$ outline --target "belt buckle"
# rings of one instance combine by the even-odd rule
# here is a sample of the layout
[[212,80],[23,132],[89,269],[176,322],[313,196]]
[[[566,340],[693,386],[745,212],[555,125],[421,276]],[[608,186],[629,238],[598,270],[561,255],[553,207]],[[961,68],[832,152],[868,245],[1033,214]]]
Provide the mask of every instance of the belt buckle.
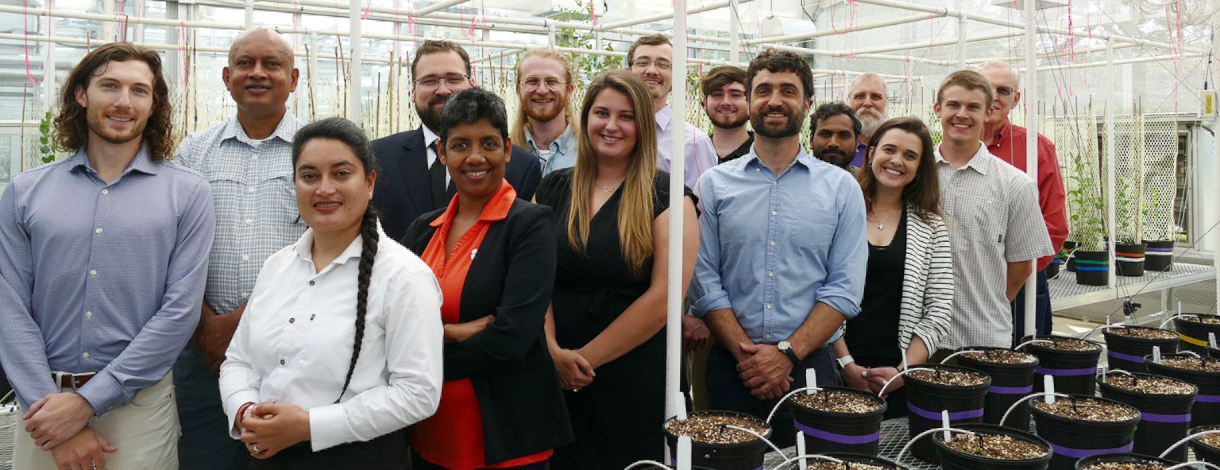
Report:
[[72,390],[76,391],[82,386],[84,381],[85,381],[96,374],[91,372],[89,373],[65,373],[65,375],[70,378],[70,382]]

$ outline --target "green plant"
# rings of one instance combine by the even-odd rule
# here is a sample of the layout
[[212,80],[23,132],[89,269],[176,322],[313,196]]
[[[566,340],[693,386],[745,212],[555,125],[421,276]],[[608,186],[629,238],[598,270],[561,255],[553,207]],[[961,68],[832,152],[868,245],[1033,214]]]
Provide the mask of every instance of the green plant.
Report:
[[1098,194],[1097,178],[1089,173],[1084,157],[1080,153],[1069,155],[1068,160],[1073,166],[1075,171],[1068,178],[1074,188],[1068,191],[1068,196],[1076,210],[1071,216],[1072,231],[1076,236],[1079,244],[1079,248],[1088,251],[1100,251],[1103,247],[1104,227],[1100,215],[1104,210],[1104,204]]
[[[618,56],[595,54],[583,54],[575,52],[568,52],[569,59],[574,69],[574,84],[577,89],[582,89],[589,80],[606,70],[622,68],[623,64],[623,58]],[[568,48],[593,50],[597,49],[596,40],[596,33],[591,31],[579,30],[571,28],[561,28],[556,31],[556,46]],[[575,20],[587,21],[591,15],[587,13],[593,8],[592,1],[586,6],[584,0],[577,0],[575,9],[561,7],[557,17],[558,21],[567,22]],[[602,50],[610,52],[615,52],[608,40]]]
[[39,145],[38,147],[42,163],[50,163],[56,160],[56,156],[53,150],[52,140],[54,140],[53,125],[52,123],[53,119],[51,111],[47,111],[40,122],[39,131]]
[[[1118,178],[1116,182],[1115,199],[1115,209],[1118,243],[1132,244],[1140,242],[1140,232],[1141,220],[1136,215],[1136,207],[1141,206],[1142,197],[1132,197],[1132,187],[1126,179]],[[1134,191],[1137,195],[1139,190]]]

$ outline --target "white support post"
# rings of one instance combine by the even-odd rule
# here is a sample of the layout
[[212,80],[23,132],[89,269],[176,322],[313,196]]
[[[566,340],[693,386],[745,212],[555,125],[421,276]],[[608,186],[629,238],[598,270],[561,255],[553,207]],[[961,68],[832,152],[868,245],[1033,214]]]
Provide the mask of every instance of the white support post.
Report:
[[[138,43],[144,43],[145,24],[141,22],[142,23],[137,23],[133,26],[134,30],[134,37],[133,42]],[[135,6],[136,8],[136,16],[141,17],[145,17],[148,9],[138,1]]]
[[[319,73],[318,66],[318,57],[319,53],[318,46],[318,38],[316,32],[310,31],[308,34],[308,45],[310,53],[307,58],[308,68],[308,80],[303,84],[305,87],[304,93],[309,94],[311,89],[311,85],[317,85],[317,77],[313,76]],[[310,94],[308,97],[313,104],[313,110],[311,111],[303,109],[302,120],[312,120],[317,114],[317,98]]]
[[[1211,242],[1214,268],[1220,273],[1220,229],[1213,229],[1211,231]],[[1220,162],[1220,139],[1213,138],[1213,165],[1216,188],[1220,188],[1220,165],[1215,164]],[[1220,60],[1215,60],[1216,47],[1220,47],[1220,21],[1213,25],[1212,32],[1213,45],[1212,49],[1213,59],[1212,63],[1213,67],[1220,67]],[[1220,220],[1220,201],[1213,200],[1211,203],[1214,216],[1212,220]],[[1216,282],[1216,308],[1220,311],[1220,282]],[[1213,110],[1215,117],[1212,129],[1220,129],[1220,113]],[[1217,74],[1213,72],[1212,90],[1217,90],[1215,78]]]
[[[958,69],[966,69],[966,59],[967,55],[966,48],[966,31],[969,20],[969,15],[963,11],[959,13],[958,32],[958,42],[957,46],[958,58]],[[1028,24],[1026,29],[1027,43],[1027,48],[1029,40],[1028,38],[1032,33],[1029,32]],[[1030,9],[1028,4],[1030,0],[1026,0],[1027,5],[1026,10]],[[1027,23],[1031,20],[1027,19]]]
[[[120,37],[116,35],[116,22],[112,21],[103,22],[103,31],[102,40],[118,41]],[[115,2],[111,1],[103,1],[103,14],[109,17],[115,17],[116,13],[115,6]],[[50,13],[49,8],[47,13]]]
[[[306,121],[310,121],[304,113],[307,103],[307,96],[304,77],[299,77],[298,82],[297,89],[294,93],[292,114],[295,118]],[[303,34],[299,32],[294,32],[292,42],[294,53],[301,52],[303,45]],[[300,8],[295,8],[293,12],[294,25],[303,25],[303,15]],[[297,64],[294,59],[294,67],[299,70],[303,68]]]
[[245,29],[248,30],[253,29],[254,25],[254,0],[245,0]]
[[[53,40],[45,43],[47,53],[44,63],[42,85],[43,89],[44,105],[42,109],[49,110],[54,108],[57,101],[56,56],[56,44]],[[54,37],[54,17],[49,15],[45,18],[47,23],[46,32],[47,37]],[[52,7],[52,0],[48,0],[47,5],[49,11]]]
[[[1116,143],[1114,123],[1115,115],[1114,108],[1118,105],[1114,99],[1114,87],[1106,83],[1105,90],[1105,120],[1104,124],[1105,148],[1106,220],[1109,239],[1106,247],[1111,264],[1108,270],[1107,288],[1114,289],[1116,282],[1116,269],[1115,246],[1117,234],[1115,199],[1116,181],[1116,170],[1115,159],[1117,153],[1115,147]],[[1114,70],[1113,39],[1107,39],[1107,66],[1104,80],[1114,80]]]
[[[673,15],[673,47],[672,68],[674,76],[670,103],[672,108],[671,170],[669,204],[669,242],[666,343],[666,368],[665,397],[672,397],[681,392],[679,379],[682,348],[682,299],[684,294],[682,290],[683,242],[684,174],[686,130],[684,124],[686,101],[687,48],[686,27],[686,0],[673,0],[677,14]],[[673,404],[668,401],[663,420],[676,414]],[[672,456],[666,455],[666,462],[670,461]]]
[[[1039,181],[1038,174],[1038,148],[1037,144],[1038,118],[1038,81],[1036,63],[1036,45],[1037,33],[1035,18],[1034,0],[1025,0],[1024,6],[1025,28],[1025,50],[1026,64],[1023,100],[1025,112],[1026,142],[1026,161],[1027,173],[1035,182]],[[1035,259],[1035,269],[1025,282],[1023,335],[1034,335],[1036,331],[1036,319],[1037,265]],[[965,56],[964,49],[960,60],[964,63]],[[963,23],[966,18],[963,13]]]
[[730,12],[729,61],[736,66],[740,61],[740,51],[741,47],[740,30],[740,19],[738,13],[738,0],[730,0]]
[[553,48],[557,46],[556,30],[556,25],[553,21],[547,20],[548,45]]
[[362,66],[361,2],[349,2],[349,42],[351,54],[350,58],[348,119],[360,126],[361,120]]

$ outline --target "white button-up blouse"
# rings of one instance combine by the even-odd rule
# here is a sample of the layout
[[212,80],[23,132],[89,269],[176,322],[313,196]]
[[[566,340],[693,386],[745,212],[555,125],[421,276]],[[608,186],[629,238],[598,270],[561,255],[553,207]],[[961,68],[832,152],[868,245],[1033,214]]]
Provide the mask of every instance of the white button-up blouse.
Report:
[[312,261],[312,230],[307,230],[294,245],[287,246],[268,258],[259,274],[246,309],[228,349],[220,374],[220,390],[233,438],[240,438],[234,424],[236,411],[246,402],[278,402],[295,404],[309,412],[312,450],[317,451],[345,443],[371,440],[432,416],[439,405],[443,380],[443,332],[440,313],[442,294],[431,269],[410,251],[389,238],[379,228],[380,239],[371,277],[361,352],[348,389],[336,405],[349,367],[354,343],[358,269],[363,239],[359,235],[340,256],[319,272]]

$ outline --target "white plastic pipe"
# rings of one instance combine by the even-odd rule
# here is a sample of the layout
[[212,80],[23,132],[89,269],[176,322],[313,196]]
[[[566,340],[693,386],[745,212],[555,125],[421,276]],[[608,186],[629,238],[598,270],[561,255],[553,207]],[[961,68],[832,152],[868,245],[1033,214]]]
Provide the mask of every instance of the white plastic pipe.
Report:
[[730,0],[730,24],[729,45],[730,49],[729,56],[729,61],[735,64],[739,62],[741,45],[740,30],[739,4],[739,0]]
[[[1213,265],[1218,272],[1220,272],[1220,230],[1212,229]],[[1220,19],[1213,25],[1212,32],[1213,43],[1212,50],[1214,55],[1216,47],[1220,47],[1220,26]],[[1220,139],[1213,137],[1213,162],[1220,162]],[[1217,111],[1212,129],[1220,129],[1220,112]],[[1216,305],[1220,307],[1220,282],[1216,282]],[[1212,201],[1213,209],[1213,213],[1220,216],[1220,203]],[[1220,187],[1220,171],[1214,171],[1216,187]],[[1220,66],[1220,60],[1212,60],[1213,67]],[[1213,80],[1213,90],[1217,89],[1215,80]],[[1217,76],[1214,72],[1211,76],[1215,77]],[[1220,217],[1215,217],[1215,219],[1220,219]]]
[[[1026,141],[1026,173],[1036,182],[1040,181],[1038,173],[1038,147],[1037,143],[1038,121],[1038,82],[1036,62],[1036,42],[1037,38],[1035,0],[1025,0],[1025,48],[1026,64],[1024,87],[1025,126],[1027,130]],[[1036,334],[1037,278],[1037,262],[1035,259],[1035,268],[1025,282],[1023,335],[1018,335],[1018,338]]]
[[[349,42],[351,55],[350,60],[348,119],[358,125],[362,122],[361,117],[362,69],[361,2],[349,2]],[[455,2],[460,3],[465,0]],[[432,6],[444,5],[442,4]]]
[[[671,177],[669,183],[669,238],[666,345],[666,368],[665,397],[671,397],[680,392],[680,369],[682,350],[682,313],[683,235],[684,183],[685,167],[684,143],[686,136],[684,121],[686,104],[686,65],[687,59],[686,14],[673,15],[674,20],[673,55],[671,60],[673,68],[671,111]],[[686,0],[674,0],[675,12],[686,12]],[[667,403],[664,419],[676,415],[672,404]],[[665,461],[670,461],[668,454]]]
[[854,25],[850,24],[843,29],[837,30],[833,29],[768,37],[757,38],[745,41],[746,45],[754,45],[769,42],[780,43],[805,40],[824,36],[835,35],[903,24],[925,20],[938,17],[937,15],[923,14],[916,14],[886,20]]
[[966,30],[969,20],[969,15],[965,12],[959,12],[958,33],[958,42],[957,46],[958,58],[958,69],[966,69]]
[[[1105,92],[1105,120],[1104,124],[1105,148],[1106,219],[1107,223],[1106,230],[1109,236],[1109,241],[1106,245],[1110,262],[1110,267],[1107,271],[1107,287],[1113,289],[1116,282],[1116,270],[1115,245],[1117,240],[1116,209],[1115,205],[1116,171],[1115,159],[1117,154],[1115,147],[1116,143],[1114,121],[1116,114],[1114,109],[1117,105],[1114,96],[1114,86],[1104,86]],[[1115,75],[1114,66],[1113,39],[1107,41],[1107,62],[1105,80],[1114,80]]]

